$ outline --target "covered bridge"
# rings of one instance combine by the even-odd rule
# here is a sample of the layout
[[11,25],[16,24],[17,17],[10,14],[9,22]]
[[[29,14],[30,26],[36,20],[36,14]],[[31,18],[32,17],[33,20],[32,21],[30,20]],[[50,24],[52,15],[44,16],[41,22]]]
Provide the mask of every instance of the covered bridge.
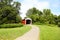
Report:
[[32,19],[30,18],[26,18],[22,20],[22,24],[32,24]]

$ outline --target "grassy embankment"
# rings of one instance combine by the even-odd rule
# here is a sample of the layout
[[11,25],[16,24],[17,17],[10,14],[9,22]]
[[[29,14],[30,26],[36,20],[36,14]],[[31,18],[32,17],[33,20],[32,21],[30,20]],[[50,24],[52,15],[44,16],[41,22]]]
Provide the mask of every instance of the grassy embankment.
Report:
[[31,27],[25,26],[21,27],[15,28],[0,28],[0,40],[13,40],[18,37],[23,35],[25,33],[31,29]]
[[39,25],[40,31],[40,40],[60,40],[60,28],[55,25]]

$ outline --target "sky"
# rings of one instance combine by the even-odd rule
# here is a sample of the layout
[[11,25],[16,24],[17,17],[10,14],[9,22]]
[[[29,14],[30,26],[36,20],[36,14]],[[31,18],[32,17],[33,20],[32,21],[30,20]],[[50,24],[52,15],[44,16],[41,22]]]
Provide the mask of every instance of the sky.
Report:
[[23,19],[26,15],[27,10],[31,8],[35,7],[40,10],[42,11],[44,9],[51,9],[51,10],[54,15],[60,15],[60,0],[15,0],[13,1],[17,1],[21,3],[21,8],[20,13],[21,11],[21,16]]

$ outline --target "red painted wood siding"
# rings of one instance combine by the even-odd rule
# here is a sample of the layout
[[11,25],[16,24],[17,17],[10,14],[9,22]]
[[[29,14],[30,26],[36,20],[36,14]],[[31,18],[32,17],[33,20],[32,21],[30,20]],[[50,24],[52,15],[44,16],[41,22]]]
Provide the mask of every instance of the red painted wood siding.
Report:
[[26,20],[22,20],[22,24],[26,24]]

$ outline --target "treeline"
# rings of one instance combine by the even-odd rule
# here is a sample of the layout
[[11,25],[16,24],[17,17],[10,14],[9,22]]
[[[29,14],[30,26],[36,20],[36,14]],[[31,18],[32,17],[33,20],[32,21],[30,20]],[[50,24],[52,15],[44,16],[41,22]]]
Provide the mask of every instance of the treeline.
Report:
[[21,3],[17,2],[13,2],[13,0],[0,0],[0,24],[4,24],[13,23],[20,23],[20,19],[21,20],[19,9],[20,10]]
[[45,24],[43,23],[48,24],[54,24],[60,26],[60,14],[59,16],[55,15],[54,16],[50,9],[43,9],[43,11],[41,11],[37,9],[34,7],[30,9],[29,9],[26,14],[28,18],[29,17],[32,19],[33,23],[38,23],[36,24],[41,23],[42,23]]

